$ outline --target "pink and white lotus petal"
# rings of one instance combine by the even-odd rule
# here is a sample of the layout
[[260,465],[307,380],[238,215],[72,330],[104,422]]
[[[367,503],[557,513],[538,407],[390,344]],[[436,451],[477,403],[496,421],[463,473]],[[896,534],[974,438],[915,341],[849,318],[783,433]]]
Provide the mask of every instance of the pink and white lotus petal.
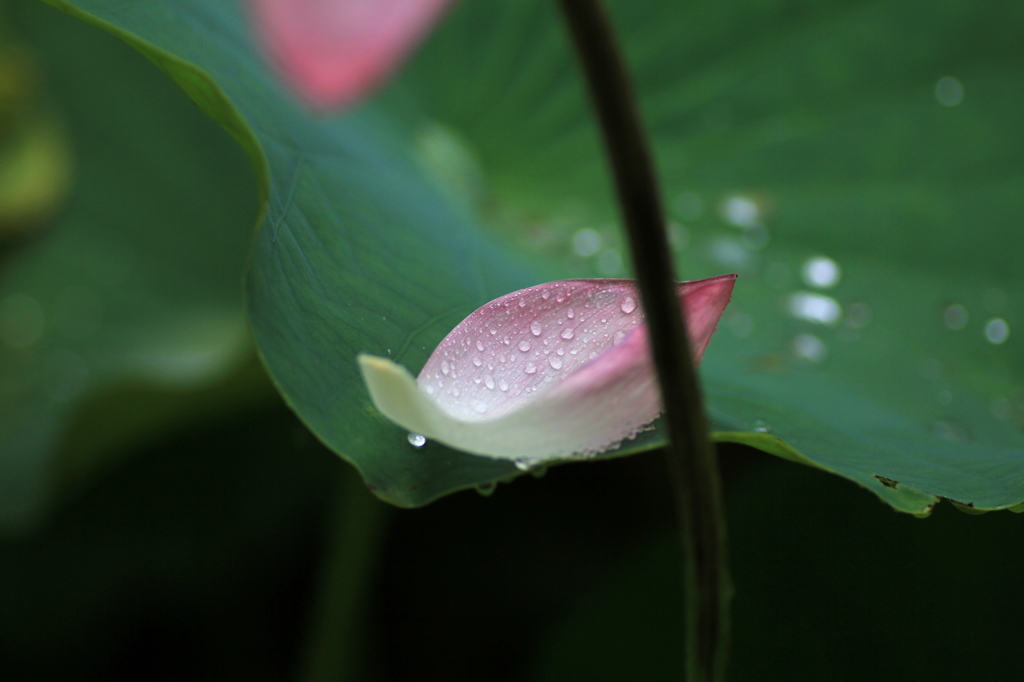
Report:
[[291,86],[314,107],[324,109],[348,106],[389,75],[427,32],[452,0],[250,0],[255,20],[266,46]]
[[[609,449],[643,429],[661,413],[662,404],[649,348],[648,334],[633,280],[591,279],[553,282],[511,293],[484,305],[459,324],[438,346],[415,381],[405,368],[387,359],[363,354],[358,359],[366,385],[379,412],[412,432],[473,454],[530,465],[553,459],[590,456]],[[736,274],[677,284],[681,304],[685,311],[695,362],[699,361],[732,294]]]

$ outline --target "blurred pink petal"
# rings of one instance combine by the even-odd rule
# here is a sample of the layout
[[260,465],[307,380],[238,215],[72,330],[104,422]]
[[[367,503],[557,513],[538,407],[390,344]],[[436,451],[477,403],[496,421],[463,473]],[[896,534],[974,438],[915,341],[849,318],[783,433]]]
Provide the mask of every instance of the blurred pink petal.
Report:
[[[373,402],[381,413],[406,429],[470,453],[500,459],[510,459],[525,466],[552,459],[591,455],[607,450],[639,431],[659,414],[662,408],[638,295],[632,280],[595,279],[552,282],[509,294],[482,306],[454,329],[438,346],[415,381],[406,369],[384,358],[360,354],[358,359]],[[732,294],[736,274],[677,284],[686,315],[695,362],[699,361]]]
[[250,0],[254,16],[264,43],[293,89],[313,106],[319,108],[337,108],[349,105],[390,75],[404,57],[428,31],[452,0]]

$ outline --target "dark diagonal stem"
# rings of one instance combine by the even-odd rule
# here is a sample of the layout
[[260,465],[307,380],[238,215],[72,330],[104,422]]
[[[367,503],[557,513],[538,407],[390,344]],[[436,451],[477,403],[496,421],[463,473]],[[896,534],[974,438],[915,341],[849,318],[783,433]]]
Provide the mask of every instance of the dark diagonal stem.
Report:
[[651,339],[652,350],[666,413],[669,436],[668,457],[681,519],[686,558],[687,632],[687,680],[695,681],[724,680],[729,632],[729,601],[731,589],[728,573],[719,478],[685,326],[676,292],[665,221],[652,161],[624,62],[606,12],[598,0],[559,0],[586,75],[593,104],[599,119],[614,178]]

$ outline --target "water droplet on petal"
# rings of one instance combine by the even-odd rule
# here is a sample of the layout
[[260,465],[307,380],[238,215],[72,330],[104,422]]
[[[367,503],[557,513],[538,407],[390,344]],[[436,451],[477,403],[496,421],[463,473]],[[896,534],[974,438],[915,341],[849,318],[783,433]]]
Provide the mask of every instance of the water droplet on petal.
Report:
[[525,373],[530,374],[535,374],[537,371],[537,367],[533,362],[528,362],[525,367]]
[[484,377],[484,383],[487,388],[493,390],[495,386],[494,380],[489,374]]
[[526,302],[524,298],[519,298],[518,303],[518,307],[522,308],[526,306]]
[[476,345],[478,351],[484,351],[485,347],[482,341],[483,340],[477,340]]
[[441,364],[443,374],[448,375],[450,371],[450,365],[447,360],[443,361],[442,362],[442,366]]
[[617,345],[622,342],[626,335],[626,333],[620,330],[616,332],[613,336],[613,345]]
[[570,328],[567,328],[562,331],[560,335],[562,339],[568,340],[573,338],[574,334],[574,330]]
[[472,363],[473,361],[474,366],[479,367],[482,365],[482,360],[478,357],[474,357]]
[[421,434],[415,433],[408,433],[407,438],[408,442],[415,448],[421,448],[425,445],[427,441],[426,437]]
[[550,297],[550,291],[544,291],[542,294],[542,299],[547,301]]
[[455,397],[459,397],[460,394],[460,390],[455,386],[454,385],[451,389],[451,394]]
[[571,307],[567,309],[567,316],[569,319],[573,319],[575,315],[575,310]]
[[530,341],[523,339],[525,340],[520,341],[518,345],[519,350],[523,352],[528,352],[531,347]]
[[628,314],[635,310],[637,306],[636,301],[632,297],[628,296],[622,300],[620,308],[621,307],[622,312]]
[[472,400],[470,403],[472,409],[478,413],[482,414],[486,412],[488,408],[487,404],[479,400]]
[[561,357],[557,355],[549,356],[549,363],[553,369],[560,369],[563,365],[563,361]]
[[543,330],[543,327],[539,321],[534,320],[530,326],[531,333],[535,336],[540,336]]
[[504,380],[499,378],[498,383],[498,388],[502,391],[506,391],[510,388],[509,387],[508,383]]

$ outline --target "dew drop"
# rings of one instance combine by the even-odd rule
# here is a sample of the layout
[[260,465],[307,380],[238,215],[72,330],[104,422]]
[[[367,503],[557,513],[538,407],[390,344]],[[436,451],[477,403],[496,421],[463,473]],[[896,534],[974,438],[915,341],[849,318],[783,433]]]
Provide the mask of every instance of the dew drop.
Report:
[[425,445],[427,441],[426,437],[421,434],[409,432],[407,436],[407,439],[410,444],[411,445],[416,448],[421,448]]
[[966,326],[969,320],[969,314],[966,308],[960,304],[954,304],[947,307],[943,314],[943,320],[946,326],[952,330],[961,330]]
[[495,386],[494,378],[489,375],[484,375],[484,383],[487,389],[493,390]]
[[622,312],[628,314],[635,310],[637,306],[636,301],[632,297],[628,296],[622,300],[620,308],[621,307]]
[[526,306],[526,302],[524,298],[519,298],[518,303],[518,307],[522,308]]
[[560,335],[562,339],[568,340],[573,338],[574,334],[574,330],[570,328],[567,328],[562,331]]
[[818,288],[830,288],[836,285],[839,281],[841,276],[841,272],[837,263],[830,258],[823,256],[816,256],[807,260],[802,267],[802,276],[805,282],[810,286]]
[[430,395],[434,394],[436,389],[433,385],[429,384],[425,386],[425,390],[428,395]]
[[480,351],[484,351],[485,347],[482,341],[483,340],[477,340],[476,345],[477,350]]
[[550,297],[550,291],[544,291],[542,294],[542,299],[547,301]]
[[760,433],[766,433],[770,432],[771,428],[769,424],[762,420],[758,419],[753,422],[753,431]]
[[509,387],[508,383],[504,380],[499,378],[498,383],[498,388],[502,391],[506,391],[510,388]]
[[992,318],[986,323],[985,330],[986,339],[993,344],[1001,344],[1005,342],[1009,335],[1009,330],[1007,322],[1001,318]]
[[794,339],[793,346],[795,354],[800,357],[811,362],[817,363],[823,361],[827,355],[827,346],[817,336],[810,334],[801,334]]
[[543,330],[543,328],[540,322],[534,319],[530,326],[531,333],[535,336],[540,336]]
[[615,333],[613,337],[613,345],[617,345],[622,342],[626,335],[626,333],[620,330]]
[[531,347],[530,341],[523,339],[525,340],[520,341],[518,345],[519,350],[523,352],[528,352]]
[[478,400],[472,400],[470,404],[473,410],[478,413],[482,414],[486,412],[488,408],[487,404],[482,401]]
[[482,365],[482,360],[478,357],[474,357],[472,363],[473,361],[474,366],[479,367]]
[[442,372],[444,375],[448,375],[450,371],[450,365],[447,360],[443,361],[442,362]]
[[759,222],[760,216],[760,207],[754,200],[745,196],[737,195],[728,198],[722,205],[721,210],[723,218],[728,222],[739,227],[751,227]]
[[451,394],[455,397],[459,397],[460,393],[458,387],[453,386],[451,389]]
[[565,349],[561,347],[559,347],[556,351],[557,355],[562,356],[564,355],[565,351]]
[[936,98],[941,105],[948,107],[953,107],[958,105],[962,102],[964,94],[964,89],[962,84],[958,79],[951,77],[944,77],[937,82],[934,92]]
[[600,250],[602,243],[601,235],[595,230],[590,228],[583,228],[574,233],[572,240],[573,251],[579,256],[584,257],[588,257],[594,255]]
[[557,355],[553,355],[555,356],[550,356],[548,361],[552,368],[556,369],[560,369],[563,365],[563,361],[561,357]]
[[834,325],[839,321],[842,315],[841,305],[833,298],[820,294],[800,291],[793,294],[789,300],[789,313],[797,318],[825,325]]
[[495,491],[497,487],[497,484],[492,482],[476,486],[477,492],[482,496],[487,497],[492,495]]
[[528,362],[525,367],[525,374],[535,374],[537,371],[537,367],[533,362]]
[[506,336],[505,338],[504,336],[503,343],[505,345],[510,345],[511,341],[510,337]]
[[573,319],[575,315],[575,310],[571,307],[567,309],[567,316],[569,319]]

